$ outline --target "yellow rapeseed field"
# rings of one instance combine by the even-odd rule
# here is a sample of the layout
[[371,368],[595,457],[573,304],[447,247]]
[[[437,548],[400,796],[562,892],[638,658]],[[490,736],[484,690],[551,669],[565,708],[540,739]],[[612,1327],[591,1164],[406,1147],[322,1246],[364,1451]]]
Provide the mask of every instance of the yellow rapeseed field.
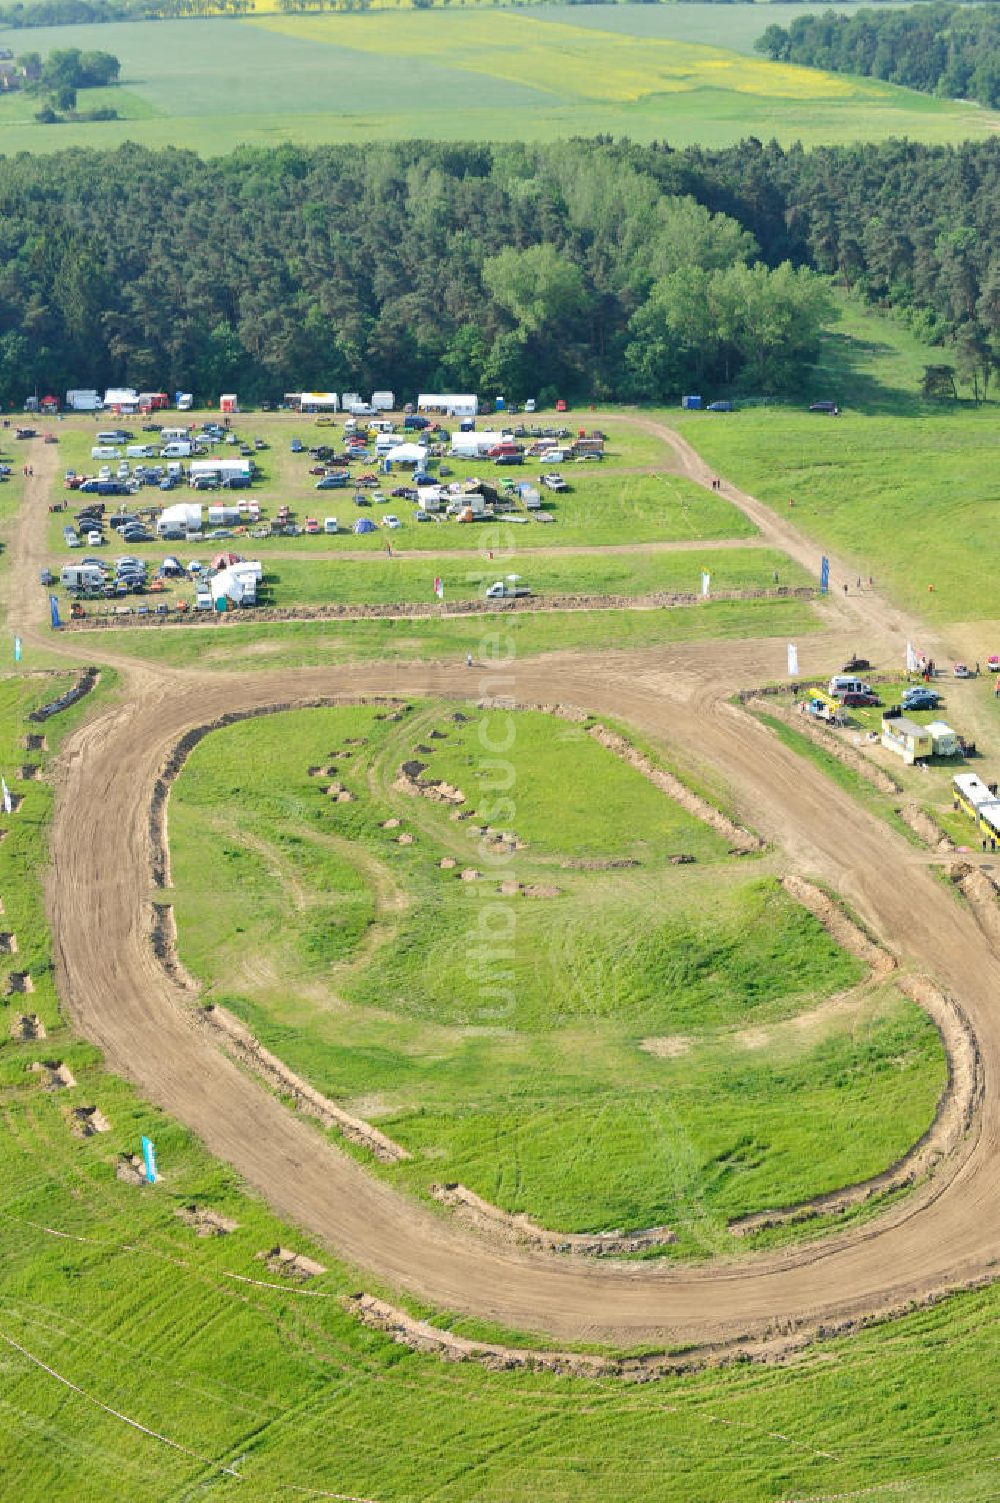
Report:
[[[479,73],[558,95],[626,104],[654,95],[710,89],[788,100],[838,101],[862,96],[870,86],[822,71],[768,62],[702,45],[636,37],[549,22],[544,25],[507,11],[490,10],[425,13],[407,9],[356,15],[339,13],[314,16],[271,14],[250,23],[304,40],[363,52],[420,57],[460,71]],[[277,0],[258,0],[257,14]]]

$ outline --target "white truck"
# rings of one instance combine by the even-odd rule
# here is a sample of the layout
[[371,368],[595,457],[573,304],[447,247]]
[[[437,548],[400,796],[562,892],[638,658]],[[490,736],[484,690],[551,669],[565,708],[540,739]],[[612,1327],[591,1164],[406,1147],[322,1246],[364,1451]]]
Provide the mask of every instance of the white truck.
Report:
[[485,599],[497,599],[526,598],[532,595],[530,587],[521,584],[513,580],[498,580],[487,589]]

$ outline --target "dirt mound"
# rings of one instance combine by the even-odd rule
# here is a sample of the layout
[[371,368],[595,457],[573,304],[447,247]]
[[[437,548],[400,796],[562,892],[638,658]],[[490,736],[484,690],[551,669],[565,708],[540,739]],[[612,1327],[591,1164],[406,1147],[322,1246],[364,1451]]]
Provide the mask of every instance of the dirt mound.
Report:
[[885,977],[895,969],[896,960],[860,928],[829,895],[801,877],[790,875],[782,879],[782,885],[787,893],[816,918],[839,946],[863,961],[870,968],[874,979]]
[[412,758],[401,765],[397,777],[392,786],[394,790],[411,796],[423,797],[435,802],[456,806],[466,803],[466,797],[462,790],[442,780],[425,778],[421,775],[426,769],[427,764]]
[[927,812],[915,804],[907,803],[898,808],[896,812],[906,825],[928,846],[942,854],[955,850],[954,843],[947,834]]
[[193,993],[199,990],[198,983],[190,976],[180,959],[177,944],[176,916],[170,903],[154,902],[151,906],[150,933],[151,943],[155,956],[169,976],[179,985]]
[[47,1032],[43,1023],[37,1014],[20,1014],[13,1019],[11,1027],[11,1034],[14,1039],[22,1041],[37,1041],[44,1040],[47,1036]]
[[618,1378],[633,1382],[647,1382],[672,1374],[681,1374],[711,1365],[721,1365],[748,1357],[777,1362],[803,1344],[802,1338],[790,1337],[765,1343],[741,1342],[737,1351],[705,1350],[697,1354],[673,1356],[668,1354],[618,1358],[597,1354],[512,1347],[493,1342],[473,1340],[426,1322],[361,1291],[344,1299],[345,1308],[364,1324],[410,1350],[452,1362],[472,1361],[492,1372],[530,1371],[551,1373],[585,1379]]
[[89,1137],[112,1130],[111,1124],[97,1106],[93,1106],[75,1108],[72,1113],[75,1134],[84,1137]]
[[486,1201],[460,1183],[429,1186],[434,1198],[453,1209],[462,1220],[494,1239],[505,1243],[523,1245],[550,1252],[601,1257],[631,1254],[650,1248],[670,1244],[677,1239],[667,1227],[657,1227],[625,1234],[619,1230],[591,1234],[561,1233],[542,1228],[525,1215],[508,1213]]
[[325,1266],[280,1245],[261,1252],[256,1255],[259,1260],[264,1261],[271,1274],[287,1277],[299,1282],[305,1282],[326,1272]]
[[199,1014],[222,1041],[227,1050],[282,1095],[290,1095],[297,1110],[320,1121],[324,1126],[337,1128],[347,1137],[363,1146],[382,1162],[393,1163],[410,1157],[408,1152],[370,1124],[346,1112],[295,1074],[279,1059],[268,1051],[237,1018],[222,1007],[214,1006]]
[[43,1076],[42,1085],[46,1090],[55,1090],[75,1087],[76,1081],[68,1067],[61,1061],[37,1061],[28,1066],[29,1071]]
[[998,887],[992,875],[984,869],[965,862],[955,862],[948,869],[948,874],[969,904],[982,930],[995,946],[1000,946],[1000,911]]
[[89,667],[84,670],[76,684],[63,695],[29,714],[27,718],[34,723],[42,722],[74,704],[91,692],[99,680],[99,670],[94,667]]
[[149,1185],[143,1161],[138,1155],[121,1155],[116,1164],[115,1173],[117,1179],[121,1182],[134,1186],[145,1186]]
[[176,1216],[194,1230],[199,1237],[223,1236],[231,1233],[238,1229],[239,1223],[205,1207],[190,1205],[176,1208]]

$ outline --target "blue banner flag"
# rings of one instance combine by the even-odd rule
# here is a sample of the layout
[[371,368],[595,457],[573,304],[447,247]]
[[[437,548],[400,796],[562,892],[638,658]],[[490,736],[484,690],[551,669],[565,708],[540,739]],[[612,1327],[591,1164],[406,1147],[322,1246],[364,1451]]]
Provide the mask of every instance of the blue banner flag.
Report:
[[53,629],[59,629],[61,626],[58,597],[53,594],[50,598],[50,605],[51,625]]
[[157,1179],[157,1172],[154,1145],[148,1137],[143,1136],[141,1140],[143,1156],[145,1163],[147,1183],[154,1184]]
[[820,587],[823,594],[827,593],[829,588],[829,560],[827,556],[822,556],[821,561]]
[[15,635],[14,640],[14,657],[15,663],[19,663],[21,661],[22,649],[22,642],[20,637]]

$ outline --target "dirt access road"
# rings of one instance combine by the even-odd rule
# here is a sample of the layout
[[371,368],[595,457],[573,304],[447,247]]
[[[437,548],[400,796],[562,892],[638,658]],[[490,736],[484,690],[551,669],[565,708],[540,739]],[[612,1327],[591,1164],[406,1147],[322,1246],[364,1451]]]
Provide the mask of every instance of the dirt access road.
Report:
[[[58,771],[49,898],[61,996],[74,1023],[141,1092],[193,1129],[281,1213],[309,1229],[350,1265],[433,1304],[567,1340],[712,1348],[836,1326],[985,1276],[1000,1247],[1000,1021],[996,1014],[1000,964],[972,918],[941,885],[918,852],[727,700],[733,688],[783,673],[784,643],[771,641],[530,659],[493,673],[452,665],[372,665],[266,673],[129,672],[124,701],[96,717],[68,740]],[[150,942],[151,790],[167,756],[185,730],[228,712],[368,694],[473,698],[498,692],[521,702],[570,705],[619,718],[713,769],[730,786],[744,819],[785,851],[790,869],[827,882],[849,899],[888,948],[961,1000],[978,1039],[985,1085],[981,1109],[963,1152],[903,1204],[863,1228],[788,1253],[692,1268],[590,1263],[492,1246],[373,1178],[222,1056],[192,1016],[190,1000],[156,962]],[[874,594],[828,606],[836,633],[802,641],[804,673],[857,642],[882,656],[897,655],[911,626]],[[767,539],[815,568],[816,548],[728,485],[725,493],[750,514],[759,511]],[[30,539],[16,553],[16,570],[32,561]],[[709,475],[693,455],[692,478]],[[93,645],[65,641],[69,655]],[[11,622],[36,637],[34,622]]]

